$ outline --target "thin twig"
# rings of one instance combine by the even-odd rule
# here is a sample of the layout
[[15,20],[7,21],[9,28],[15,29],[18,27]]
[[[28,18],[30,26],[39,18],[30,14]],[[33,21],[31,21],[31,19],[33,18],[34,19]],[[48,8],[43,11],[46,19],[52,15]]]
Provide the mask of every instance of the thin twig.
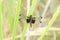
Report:
[[[28,14],[28,13],[30,9],[30,0],[27,0],[27,16]],[[30,36],[29,37],[29,26],[27,29],[27,33],[28,35],[26,36],[26,40],[29,40]]]
[[44,19],[49,6],[51,2],[51,0],[48,0],[45,7],[44,12],[43,10],[41,22],[43,22]]

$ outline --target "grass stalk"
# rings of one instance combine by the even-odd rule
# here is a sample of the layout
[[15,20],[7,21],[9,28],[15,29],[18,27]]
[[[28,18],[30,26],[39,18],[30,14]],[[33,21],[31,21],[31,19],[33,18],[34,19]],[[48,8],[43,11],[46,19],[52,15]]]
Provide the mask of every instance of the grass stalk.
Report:
[[43,40],[43,38],[48,31],[49,29],[52,25],[60,13],[60,6],[58,6],[58,7],[55,13],[54,13],[52,18],[49,22],[46,28],[40,36],[40,40]]
[[3,16],[2,13],[3,15],[2,10],[2,0],[0,0],[0,40],[3,40],[3,31],[2,26]]
[[[27,12],[27,16],[33,15],[32,14],[35,8],[37,0],[32,0],[32,4],[30,9],[28,13]],[[26,32],[27,29],[29,24],[27,23],[25,23],[24,26],[23,31],[21,37],[21,39],[19,40],[24,40],[24,39]]]
[[42,14],[42,17],[41,21],[43,22],[44,19],[46,15],[48,9],[51,2],[51,0],[48,0],[45,6],[45,8]]
[[33,15],[32,14],[35,8],[37,1],[38,0],[32,0],[32,4],[30,9],[28,13],[27,12],[27,16]]
[[12,35],[12,40],[15,40],[16,31],[18,22],[20,11],[21,1],[23,0],[18,0],[18,4],[16,8],[16,15],[14,19],[13,25],[12,28],[13,26]]
[[9,17],[8,20],[10,25],[9,29],[10,27],[10,32],[12,32],[12,27],[14,19],[12,13],[9,12],[8,17]]
[[13,17],[15,17],[11,14],[13,14],[12,11],[12,5],[14,5],[15,6],[12,0],[9,0],[9,4],[8,2],[7,7],[8,17],[9,27],[10,31],[9,29],[10,33],[12,33],[12,27],[14,19]]

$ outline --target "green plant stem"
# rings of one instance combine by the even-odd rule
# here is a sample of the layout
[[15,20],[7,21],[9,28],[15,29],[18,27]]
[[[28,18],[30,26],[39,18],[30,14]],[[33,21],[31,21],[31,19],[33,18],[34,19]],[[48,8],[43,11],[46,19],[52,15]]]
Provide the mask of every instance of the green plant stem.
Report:
[[18,4],[16,10],[16,15],[14,19],[13,27],[11,28],[13,28],[12,33],[12,40],[15,40],[16,31],[18,22],[20,11],[21,4],[21,0],[17,0],[18,2]]
[[49,30],[49,29],[52,25],[60,13],[60,6],[58,6],[58,7],[52,18],[49,22],[45,30],[46,31],[42,31],[44,32],[40,35],[40,40],[43,40],[43,38],[45,35]]
[[12,28],[14,19],[12,13],[13,15],[12,10],[12,5],[14,5],[15,6],[12,1],[13,0],[9,0],[9,3],[7,5],[7,9],[8,15],[8,19],[10,31],[12,34]]
[[[27,16],[33,15],[32,14],[35,8],[37,1],[38,0],[32,0],[32,4],[30,9],[29,12],[28,14],[27,12]],[[23,31],[21,37],[21,39],[19,40],[24,40],[25,34],[28,27],[28,23],[25,23],[24,26]]]
[[36,5],[37,1],[38,0],[32,0],[32,4],[28,14],[26,15],[28,16],[32,15]]
[[2,10],[2,2],[0,0],[0,40],[3,40],[3,35],[2,24],[3,16],[2,13],[3,15]]

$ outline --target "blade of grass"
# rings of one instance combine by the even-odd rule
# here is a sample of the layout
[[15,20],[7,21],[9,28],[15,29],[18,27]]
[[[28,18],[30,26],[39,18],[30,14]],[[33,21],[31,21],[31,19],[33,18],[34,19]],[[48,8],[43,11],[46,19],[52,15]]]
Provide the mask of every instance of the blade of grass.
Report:
[[28,16],[32,15],[33,12],[35,8],[37,1],[38,0],[32,0],[32,4],[28,14],[26,15]]
[[8,19],[10,25],[9,29],[10,27],[10,32],[12,32],[12,28],[14,19],[12,14],[10,12],[8,15],[9,18]]
[[60,13],[60,6],[58,6],[58,7],[52,18],[49,22],[45,30],[45,32],[44,30],[40,37],[40,40],[43,40],[43,38],[48,31],[49,29],[52,25]]
[[12,8],[11,8],[13,4],[12,0],[10,0],[8,4],[7,5],[7,9],[8,15],[9,27],[11,34],[12,32],[12,28],[14,19],[12,13]]
[[15,40],[16,31],[18,22],[20,12],[21,2],[23,0],[18,0],[18,4],[16,10],[16,15],[14,19],[14,22],[12,28],[13,26],[12,35],[12,40]]
[[[27,12],[27,16],[33,15],[32,14],[36,5],[37,0],[32,0],[32,4],[30,9],[28,13]],[[27,23],[25,23],[24,26],[23,31],[21,37],[21,39],[19,40],[24,40],[25,34],[29,24]]]
[[2,13],[3,15],[2,10],[2,0],[0,0],[0,40],[3,40],[3,33],[2,24],[3,16]]

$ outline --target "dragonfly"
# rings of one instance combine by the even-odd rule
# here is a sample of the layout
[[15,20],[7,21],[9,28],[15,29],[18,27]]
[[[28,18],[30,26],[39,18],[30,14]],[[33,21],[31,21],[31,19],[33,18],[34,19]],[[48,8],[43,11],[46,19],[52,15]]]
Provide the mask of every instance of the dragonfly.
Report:
[[[30,23],[30,27],[32,27],[32,24],[34,24],[36,20],[36,17],[34,17],[31,15],[29,16],[27,16],[26,20],[25,18],[26,22],[26,23]],[[19,18],[19,22],[21,19],[22,18]],[[40,18],[42,19],[41,15]],[[20,15],[19,15],[20,17],[22,16]],[[42,23],[42,21],[39,22]]]

